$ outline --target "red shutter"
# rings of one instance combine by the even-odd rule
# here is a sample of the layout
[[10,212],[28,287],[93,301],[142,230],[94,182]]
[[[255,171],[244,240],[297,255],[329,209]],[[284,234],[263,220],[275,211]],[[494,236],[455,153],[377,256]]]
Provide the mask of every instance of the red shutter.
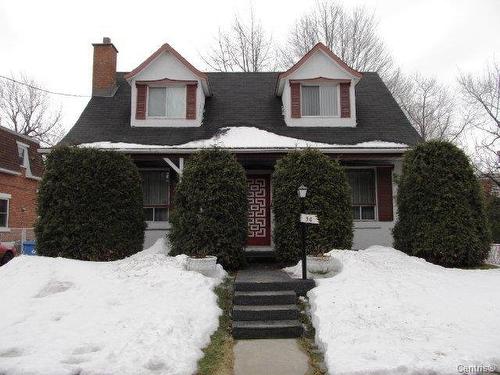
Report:
[[294,118],[300,118],[301,116],[300,91],[300,83],[290,83],[291,108],[291,117]]
[[393,221],[393,206],[392,183],[392,167],[377,167],[377,195],[378,211],[379,221]]
[[136,113],[136,119],[140,120],[144,120],[146,117],[146,111],[147,89],[147,85],[137,84],[136,86],[137,92]]
[[196,100],[197,88],[197,84],[188,84],[186,87],[186,119],[196,119]]
[[340,83],[340,97],[341,117],[343,118],[347,118],[351,117],[350,112],[350,83]]

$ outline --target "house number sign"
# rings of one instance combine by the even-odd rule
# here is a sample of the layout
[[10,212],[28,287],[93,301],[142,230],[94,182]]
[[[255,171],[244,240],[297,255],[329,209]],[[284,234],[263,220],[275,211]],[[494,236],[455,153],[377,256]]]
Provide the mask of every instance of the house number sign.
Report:
[[319,220],[316,214],[301,214],[300,217],[300,222],[308,224],[319,224]]

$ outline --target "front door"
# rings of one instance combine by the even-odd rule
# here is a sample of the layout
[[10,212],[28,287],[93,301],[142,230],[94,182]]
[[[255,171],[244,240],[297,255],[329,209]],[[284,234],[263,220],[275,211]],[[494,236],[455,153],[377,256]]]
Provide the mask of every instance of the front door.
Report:
[[247,246],[270,246],[271,242],[270,211],[270,175],[247,175],[248,197],[248,231]]

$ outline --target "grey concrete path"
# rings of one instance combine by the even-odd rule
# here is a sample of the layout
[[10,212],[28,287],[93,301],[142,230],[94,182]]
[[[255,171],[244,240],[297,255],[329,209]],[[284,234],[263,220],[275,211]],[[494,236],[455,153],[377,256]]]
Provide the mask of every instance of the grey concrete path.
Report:
[[257,340],[241,340],[237,341],[234,347],[234,375],[304,375],[309,370],[308,357],[301,349],[296,339],[259,339]]

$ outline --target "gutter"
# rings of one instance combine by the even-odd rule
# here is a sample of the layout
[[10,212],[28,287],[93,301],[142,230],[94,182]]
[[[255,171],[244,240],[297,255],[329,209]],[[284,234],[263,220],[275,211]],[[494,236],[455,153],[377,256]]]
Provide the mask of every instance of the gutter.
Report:
[[[177,148],[173,147],[169,148],[159,148],[155,147],[147,148],[105,148],[91,147],[94,149],[109,151],[114,151],[122,153],[135,154],[190,154],[207,148]],[[346,154],[359,153],[395,153],[400,154],[410,149],[410,147],[376,148],[355,148],[351,147],[321,148],[316,148],[312,147],[326,154],[331,154],[342,153]],[[306,149],[311,147],[301,147],[249,148],[227,148],[221,147],[222,150],[238,153],[280,153]],[[40,148],[37,152],[44,154],[48,154],[51,150],[51,148]]]

